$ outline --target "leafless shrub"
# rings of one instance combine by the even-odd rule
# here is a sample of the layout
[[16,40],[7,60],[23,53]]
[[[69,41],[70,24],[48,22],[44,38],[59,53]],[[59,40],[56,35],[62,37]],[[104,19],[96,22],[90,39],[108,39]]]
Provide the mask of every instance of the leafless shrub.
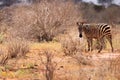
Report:
[[[57,63],[53,61],[54,55],[52,54],[54,53],[48,50],[46,48],[45,51],[42,53],[44,57],[45,58],[41,57],[41,61],[45,68],[45,72],[43,73],[46,79],[47,80],[53,80],[53,79],[55,75],[54,73],[56,69],[57,65]],[[41,56],[41,55],[40,54],[40,56]]]
[[30,6],[18,6],[14,7],[11,7],[9,8],[14,10],[11,12],[12,18],[11,19],[11,23],[9,25],[10,29],[9,30],[9,34],[10,36],[8,37],[12,38],[16,38],[17,37],[22,38],[29,39],[31,36],[28,34],[31,29],[31,25],[32,25],[35,19],[34,15],[35,15],[33,10],[31,10]]
[[51,41],[54,37],[60,33],[64,33],[65,30],[72,25],[74,25],[79,18],[80,18],[80,13],[78,16],[78,11],[75,4],[71,1],[65,1],[65,2],[61,0],[59,1],[57,0],[53,1],[45,0],[41,0],[40,3],[34,4],[32,4],[28,6],[10,6],[10,7],[6,9],[2,9],[4,10],[0,12],[5,12],[1,14],[4,16],[0,18],[2,21],[6,23],[9,28],[9,37],[15,37],[13,38],[19,37],[35,40],[41,41],[45,40],[46,41]]
[[55,1],[51,2],[43,1],[39,4],[32,5],[34,6],[32,7],[35,12],[35,15],[36,19],[33,26],[32,33],[33,35],[37,37],[39,41],[44,41],[42,40],[50,41],[57,35],[60,33],[63,33],[65,29],[71,25],[75,25],[73,24],[77,21],[75,20],[78,20],[77,9],[73,3],[71,2],[69,2]]

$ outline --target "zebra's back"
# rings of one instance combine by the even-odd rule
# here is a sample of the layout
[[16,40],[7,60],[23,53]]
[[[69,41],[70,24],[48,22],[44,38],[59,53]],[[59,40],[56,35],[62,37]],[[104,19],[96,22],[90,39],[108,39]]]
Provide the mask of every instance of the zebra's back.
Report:
[[98,23],[100,24],[84,24],[83,26],[83,30],[86,36],[87,37],[92,38],[96,38],[96,39],[109,35],[111,35],[111,32],[110,25],[102,23]]

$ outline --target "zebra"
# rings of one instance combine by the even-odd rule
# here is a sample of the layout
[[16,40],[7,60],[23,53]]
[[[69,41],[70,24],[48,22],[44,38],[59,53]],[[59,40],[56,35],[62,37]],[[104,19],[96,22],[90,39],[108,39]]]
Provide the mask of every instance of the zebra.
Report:
[[93,39],[96,39],[98,42],[100,46],[99,50],[98,51],[99,54],[101,52],[103,48],[103,44],[106,44],[104,42],[104,38],[106,38],[109,42],[111,46],[111,51],[113,52],[114,51],[112,41],[111,26],[107,24],[102,23],[98,24],[87,24],[83,22],[77,22],[77,24],[79,32],[79,37],[82,38],[83,34],[82,36],[82,31],[84,33],[86,38],[87,38],[88,47],[88,51],[92,51],[93,50],[92,45],[93,47],[92,43],[93,45]]

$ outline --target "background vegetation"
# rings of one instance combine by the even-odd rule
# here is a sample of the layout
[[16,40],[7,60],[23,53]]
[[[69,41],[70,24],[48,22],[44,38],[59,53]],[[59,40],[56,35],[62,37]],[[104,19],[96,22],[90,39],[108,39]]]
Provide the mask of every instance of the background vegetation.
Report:
[[[93,80],[120,80],[120,54],[120,30],[119,32],[120,26],[120,6],[112,3],[114,0],[97,0],[102,5],[98,5],[91,3],[82,2],[82,0],[35,0],[26,5],[21,4],[17,4],[18,2],[11,0],[9,4],[6,3],[5,5],[1,6],[0,13],[0,69],[0,79],[4,79],[29,80],[29,79],[36,80],[36,79],[41,80]],[[110,48],[109,43],[104,51],[100,54],[97,54],[97,51],[95,50],[92,52],[87,52],[87,45],[85,37],[80,40],[78,36],[78,32],[76,24],[77,21],[85,21],[88,23],[107,23],[112,25],[113,42],[115,50],[114,55],[110,53]],[[4,1],[9,2],[9,0],[7,0]],[[94,46],[96,45],[94,42]]]

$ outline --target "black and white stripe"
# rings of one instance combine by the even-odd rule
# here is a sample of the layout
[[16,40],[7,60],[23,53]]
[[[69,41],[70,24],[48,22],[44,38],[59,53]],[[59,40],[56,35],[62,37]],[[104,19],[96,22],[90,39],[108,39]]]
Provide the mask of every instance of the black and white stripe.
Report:
[[111,30],[111,29],[110,25],[101,23],[99,24],[86,24],[82,22],[77,22],[79,33],[79,35],[80,39],[83,35],[82,36],[83,31],[87,39],[88,45],[88,51],[92,50],[90,51],[94,50],[92,48],[93,38],[98,40],[100,47],[99,52],[98,50],[99,54],[103,48],[104,38],[105,36],[106,38],[109,42],[111,46],[112,50],[113,53],[112,37]]

